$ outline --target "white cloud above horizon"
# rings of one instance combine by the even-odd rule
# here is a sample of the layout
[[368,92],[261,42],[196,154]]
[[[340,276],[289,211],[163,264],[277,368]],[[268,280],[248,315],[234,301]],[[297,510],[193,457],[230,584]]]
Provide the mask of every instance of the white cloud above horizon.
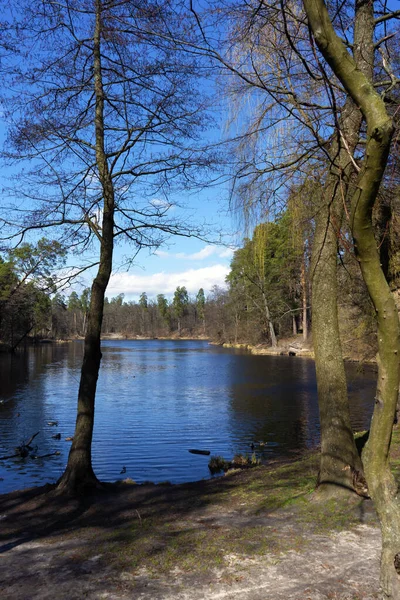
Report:
[[220,246],[212,245],[206,245],[199,251],[190,254],[181,252],[177,253],[170,253],[165,251],[159,250],[155,251],[155,255],[161,258],[170,258],[188,260],[192,260],[199,261],[204,260],[212,256],[216,256],[220,258],[232,258],[235,249],[229,248],[221,248]]
[[217,264],[212,266],[195,269],[192,268],[184,271],[174,273],[160,272],[148,275],[144,274],[136,274],[129,272],[120,272],[112,274],[107,291],[107,296],[112,297],[122,293],[128,298],[135,298],[144,292],[150,297],[154,297],[161,293],[167,296],[172,295],[178,286],[185,286],[189,294],[197,294],[198,290],[202,287],[207,295],[214,285],[225,287],[225,279],[228,274],[230,269],[227,265]]

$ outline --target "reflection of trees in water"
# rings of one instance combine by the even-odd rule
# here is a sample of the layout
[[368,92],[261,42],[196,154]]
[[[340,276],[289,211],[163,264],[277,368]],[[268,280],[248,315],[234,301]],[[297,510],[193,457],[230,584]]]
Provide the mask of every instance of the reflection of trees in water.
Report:
[[4,409],[11,408],[11,404],[9,401],[15,398],[18,387],[29,382],[30,366],[29,355],[28,351],[21,351],[15,354],[1,353],[0,356],[0,373],[1,383],[0,398],[4,403]]
[[[0,408],[1,429],[0,436],[3,449],[11,448],[25,441],[38,431],[42,432],[45,417],[43,412],[44,398],[44,379],[39,376],[43,371],[49,355],[49,351],[35,348],[29,348],[19,351],[13,356],[0,356],[0,375],[2,379],[2,397],[5,401]],[[43,447],[43,435],[34,440]]]
[[[67,344],[68,349],[67,356],[67,365],[68,369],[73,370],[80,370],[82,364],[84,345],[83,341],[75,341]],[[65,352],[65,349],[62,350]]]
[[[49,430],[47,423],[50,420],[57,420],[56,410],[48,400],[52,393],[58,402],[66,401],[60,389],[75,389],[76,383],[71,377],[70,370],[79,368],[82,357],[82,345],[74,343],[69,344],[43,344],[19,350],[15,355],[5,354],[0,354],[0,375],[2,382],[1,394],[0,398],[5,402],[0,405],[0,413],[2,446],[16,445],[30,437],[34,433],[40,430],[40,434],[35,441],[40,445],[40,454],[54,450],[54,440],[50,437],[54,430]],[[74,397],[77,392],[73,391]]]
[[[319,432],[314,365],[311,360],[300,358],[255,356],[203,345],[188,342],[144,341],[104,345],[97,420],[98,431],[120,437],[121,421],[115,410],[115,400],[127,410],[123,428],[135,433],[135,441],[143,439],[147,454],[150,438],[156,431],[155,445],[159,444],[162,436],[170,434],[163,431],[165,422],[170,422],[172,452],[176,452],[174,442],[181,435],[190,448],[194,438],[201,448],[204,441],[219,453],[251,452],[250,442],[255,442],[257,454],[266,457],[304,449],[318,440]],[[0,375],[2,379],[2,398],[7,400],[0,408],[0,447],[6,449],[14,447],[37,431],[42,432],[36,439],[42,454],[59,449],[66,455],[50,459],[42,469],[51,469],[65,458],[70,445],[52,439],[52,434],[61,432],[62,436],[72,435],[83,343],[74,342],[67,344],[44,344],[12,355],[0,355]],[[374,372],[360,373],[356,365],[349,365],[349,377],[353,410],[357,413],[368,413],[374,395]],[[110,415],[102,405],[103,395],[114,409],[114,422],[110,425]],[[59,428],[47,427],[50,420],[59,420]],[[181,469],[182,448],[178,445],[179,464]],[[104,456],[104,445],[98,442],[99,452]],[[154,461],[159,460],[162,453],[156,453]],[[115,459],[107,453],[107,463]],[[209,473],[199,471],[199,479]],[[267,442],[267,446],[259,446],[258,441]],[[163,478],[174,478],[174,473]]]
[[279,453],[285,450],[300,450],[314,444],[318,430],[318,413],[314,365],[312,361],[287,357],[247,356],[235,356],[237,360],[230,363],[231,428],[234,436],[247,448],[251,436],[254,440],[267,442],[264,453],[269,452],[273,449],[279,447]]
[[[310,359],[300,358],[242,355],[231,356],[229,364],[230,427],[234,439],[239,441],[241,446],[248,451],[251,441],[263,441],[268,443],[261,452],[267,454],[275,451],[279,452],[300,450],[315,446],[319,441],[319,416],[314,362]],[[368,427],[374,395],[375,381],[373,369],[360,370],[359,365],[347,365],[350,394],[352,420],[356,429]]]

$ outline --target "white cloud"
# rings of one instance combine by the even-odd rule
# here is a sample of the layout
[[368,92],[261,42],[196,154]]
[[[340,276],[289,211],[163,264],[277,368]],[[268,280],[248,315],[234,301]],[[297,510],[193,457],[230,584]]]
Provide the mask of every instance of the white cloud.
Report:
[[228,248],[219,253],[219,257],[224,258],[231,258],[233,255],[235,251],[233,248]]
[[170,253],[160,250],[158,250],[154,253],[158,256],[162,258],[173,258],[177,259],[188,260],[201,261],[206,259],[213,255],[222,258],[228,258],[232,257],[234,250],[229,248],[221,249],[221,247],[213,245],[206,245],[199,251],[191,254],[183,253]]
[[151,205],[157,208],[168,209],[172,208],[173,206],[171,203],[163,199],[155,198],[153,198],[150,202]]
[[213,266],[196,269],[190,269],[176,273],[171,273],[161,272],[150,275],[137,275],[129,272],[112,274],[107,293],[109,297],[124,293],[126,297],[133,296],[139,296],[142,292],[146,292],[150,296],[154,297],[158,294],[162,293],[166,295],[172,295],[178,286],[185,286],[190,294],[196,294],[201,286],[207,294],[214,285],[225,286],[225,279],[229,271],[229,266],[218,264]]
[[184,253],[180,253],[176,255],[176,258],[182,258],[186,260],[200,260],[200,261],[205,259],[216,253],[217,248],[215,246],[207,245],[199,251],[195,253],[189,254]]
[[165,258],[173,256],[169,253],[165,251],[161,250],[156,250],[154,253],[155,255],[160,257],[163,258]]

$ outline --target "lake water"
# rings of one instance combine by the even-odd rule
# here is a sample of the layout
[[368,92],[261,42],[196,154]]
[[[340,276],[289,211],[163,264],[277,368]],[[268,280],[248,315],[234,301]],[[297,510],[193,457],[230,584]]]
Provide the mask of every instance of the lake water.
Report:
[[[190,454],[189,449],[205,449],[229,459],[236,453],[251,453],[250,444],[254,442],[258,454],[263,458],[292,455],[317,444],[320,439],[314,363],[307,358],[259,356],[209,345],[206,341],[128,341],[104,341],[102,345],[103,357],[98,385],[93,446],[93,465],[98,478],[109,481],[129,477],[136,481],[173,482],[193,481],[208,477],[208,457]],[[0,456],[12,454],[15,446],[28,441],[33,433],[40,432],[35,441],[38,456],[60,450],[61,455],[43,459],[16,459],[0,460],[0,491],[4,492],[55,481],[63,473],[70,445],[65,438],[74,434],[77,394],[83,349],[82,341],[59,345],[47,344],[13,355],[0,355],[1,392],[0,397]],[[349,364],[348,370],[352,420],[355,429],[367,428],[373,404],[376,376],[373,370]],[[61,434],[61,440],[52,439],[57,432]],[[48,425],[57,420],[58,426]]]

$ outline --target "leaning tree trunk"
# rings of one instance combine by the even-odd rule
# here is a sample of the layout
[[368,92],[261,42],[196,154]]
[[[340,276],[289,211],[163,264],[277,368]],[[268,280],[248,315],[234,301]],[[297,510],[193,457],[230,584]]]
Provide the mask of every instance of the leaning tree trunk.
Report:
[[[339,329],[337,298],[337,259],[338,241],[344,209],[344,203],[355,168],[355,162],[352,155],[357,144],[363,115],[350,95],[346,101],[338,122],[337,140],[330,149],[331,167],[323,190],[321,203],[316,214],[311,266],[312,282],[313,337],[315,354],[321,429],[321,456],[319,481],[323,488],[348,488],[362,495],[367,493],[362,463],[355,445],[350,419],[346,378],[343,360]],[[372,76],[374,49],[370,44],[369,3],[361,0],[356,1],[353,47],[354,61],[358,69],[368,77]],[[305,2],[306,10],[310,2]]]
[[370,136],[367,149],[367,158],[359,184],[359,188],[353,199],[353,211],[352,228],[356,252],[359,260],[364,280],[375,308],[378,327],[378,382],[374,409],[368,441],[363,456],[370,494],[379,517],[382,531],[381,584],[386,598],[400,599],[400,504],[397,494],[397,485],[393,477],[389,462],[389,454],[393,424],[397,406],[399,379],[399,361],[400,351],[398,314],[394,299],[384,275],[375,239],[372,221],[372,208],[385,166],[392,132],[392,127],[382,103],[382,119],[371,119]]
[[[386,110],[383,100],[376,92],[371,79],[358,69],[356,64],[333,29],[326,7],[322,0],[304,0],[309,22],[318,46],[325,58],[356,104],[360,107],[367,124],[367,144],[363,163],[352,199],[352,216],[351,223],[355,248],[363,276],[376,311],[378,331],[378,384],[369,438],[363,456],[370,495],[373,501],[379,517],[382,531],[381,584],[384,597],[396,600],[400,597],[400,504],[397,495],[397,486],[390,469],[389,458],[390,445],[398,395],[400,339],[398,315],[394,300],[387,283],[381,266],[372,223],[372,211],[387,162],[393,130],[393,123]],[[366,43],[373,45],[373,6],[371,0],[364,2],[369,12],[369,30],[365,30]]]
[[95,114],[96,158],[99,178],[103,193],[103,214],[100,256],[98,272],[92,286],[84,349],[84,353],[78,397],[78,406],[75,432],[66,469],[58,483],[58,489],[72,493],[80,492],[99,484],[92,467],[91,451],[94,421],[95,397],[101,359],[101,330],[103,315],[105,293],[112,270],[113,249],[114,195],[112,180],[109,172],[105,150],[104,129],[104,93],[102,79],[100,44],[101,38],[101,0],[96,0],[96,18],[93,53],[95,98],[96,97]]

